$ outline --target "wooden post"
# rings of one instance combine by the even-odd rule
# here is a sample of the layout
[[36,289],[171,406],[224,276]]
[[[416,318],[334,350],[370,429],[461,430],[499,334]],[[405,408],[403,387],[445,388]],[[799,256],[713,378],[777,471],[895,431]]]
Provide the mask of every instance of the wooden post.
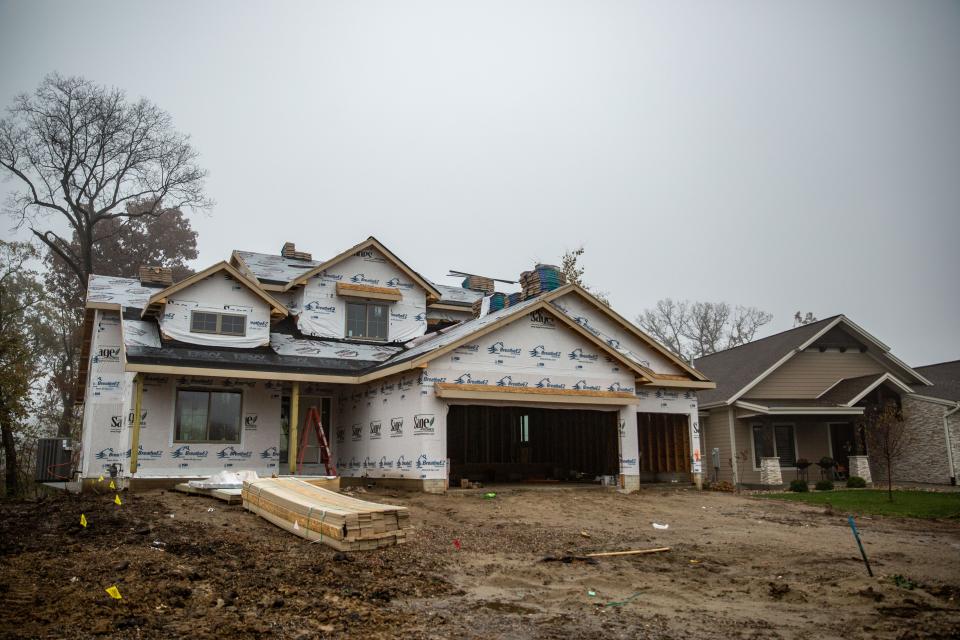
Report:
[[143,374],[137,373],[134,378],[134,392],[133,415],[130,457],[130,466],[129,470],[131,474],[136,473],[138,466],[138,456],[141,422],[142,408]]
[[292,388],[290,406],[290,416],[288,450],[288,462],[290,474],[296,474],[299,436],[298,433],[298,424],[299,418],[298,413],[299,405],[300,389],[299,382],[295,381],[292,384]]

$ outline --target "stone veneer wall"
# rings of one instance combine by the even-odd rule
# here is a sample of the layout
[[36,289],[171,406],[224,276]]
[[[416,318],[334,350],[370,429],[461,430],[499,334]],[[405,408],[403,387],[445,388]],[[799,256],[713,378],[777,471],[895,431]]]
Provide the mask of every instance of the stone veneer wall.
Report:
[[[902,399],[902,407],[910,439],[906,451],[900,460],[893,462],[893,478],[895,482],[908,482],[946,484],[950,483],[950,477],[944,427],[944,415],[946,406],[910,397],[905,395]],[[886,482],[886,474],[884,462],[871,452],[871,470],[874,482],[881,483]]]

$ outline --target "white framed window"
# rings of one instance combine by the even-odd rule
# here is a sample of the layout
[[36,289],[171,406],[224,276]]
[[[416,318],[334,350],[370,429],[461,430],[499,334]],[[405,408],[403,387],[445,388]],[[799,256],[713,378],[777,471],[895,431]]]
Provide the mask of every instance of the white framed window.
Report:
[[246,315],[201,311],[191,311],[190,331],[194,333],[203,333],[236,336],[246,336]]
[[[791,423],[775,423],[773,427],[774,433],[774,456],[780,457],[780,468],[796,468],[797,452],[795,425]],[[760,424],[753,424],[752,429],[752,443],[754,463],[754,470],[760,470],[761,455],[763,451],[763,432],[764,426]]]

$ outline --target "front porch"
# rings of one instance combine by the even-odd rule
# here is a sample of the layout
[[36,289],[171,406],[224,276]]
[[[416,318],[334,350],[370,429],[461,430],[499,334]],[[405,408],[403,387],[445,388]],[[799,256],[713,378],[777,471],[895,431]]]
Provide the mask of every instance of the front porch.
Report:
[[740,483],[749,486],[781,486],[797,479],[812,483],[821,480],[843,480],[851,476],[863,477],[869,484],[871,476],[862,426],[858,425],[858,420],[863,413],[863,407],[835,408],[784,407],[779,411],[765,405],[763,410],[742,406],[738,402],[735,433],[737,469]]

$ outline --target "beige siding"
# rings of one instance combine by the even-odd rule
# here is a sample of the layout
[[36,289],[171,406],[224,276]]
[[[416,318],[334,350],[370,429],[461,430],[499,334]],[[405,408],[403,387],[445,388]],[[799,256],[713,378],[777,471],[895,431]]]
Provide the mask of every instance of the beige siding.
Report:
[[730,409],[726,408],[720,408],[709,411],[709,416],[704,422],[703,432],[705,441],[703,457],[705,472],[711,481],[714,477],[714,470],[712,466],[712,449],[715,447],[720,449],[720,467],[718,477],[719,481],[733,482],[728,417]]
[[738,457],[738,466],[740,474],[740,482],[743,484],[760,484],[760,471],[754,467],[754,452],[752,444],[752,433],[751,426],[752,422],[748,419],[738,419],[736,422],[736,428],[735,433]]
[[879,362],[867,354],[856,351],[849,351],[842,353],[838,351],[804,351],[796,355],[752,389],[745,394],[744,398],[815,398],[839,380],[844,378],[861,376],[873,373],[881,373],[885,371]]
[[803,458],[815,464],[808,469],[809,480],[816,480],[814,472],[820,469],[814,465],[824,457],[831,456],[829,430],[828,423],[816,423],[806,422],[796,425],[797,453],[797,459]]

